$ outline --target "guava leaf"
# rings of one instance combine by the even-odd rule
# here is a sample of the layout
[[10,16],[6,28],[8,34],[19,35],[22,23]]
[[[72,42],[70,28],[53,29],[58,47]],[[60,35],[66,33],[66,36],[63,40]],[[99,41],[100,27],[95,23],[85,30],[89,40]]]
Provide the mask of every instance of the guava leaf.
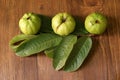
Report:
[[21,56],[22,57],[27,56],[31,56],[29,55],[35,54],[44,50],[58,45],[62,39],[63,38],[57,35],[45,33],[43,35],[42,33],[37,36],[28,40],[20,45],[20,46],[17,47],[16,51],[15,51],[17,56]]
[[76,44],[75,44],[73,49],[64,67],[64,71],[71,72],[71,71],[75,71],[81,66],[88,54],[92,46],[92,41],[90,37],[82,37],[80,38],[79,38]]
[[76,42],[77,40],[77,36],[73,35],[67,35],[69,36],[65,36],[61,42],[57,47],[54,52],[53,61],[53,68],[54,66],[55,70],[59,70],[65,65],[66,61],[67,60],[69,55],[72,50],[73,46]]
[[41,27],[39,33],[43,32],[46,33],[54,33],[54,32],[51,26],[51,17],[50,17],[43,15],[38,14],[38,15],[41,19],[41,24],[42,22]]
[[15,52],[17,48],[18,47],[25,42],[30,39],[36,37],[36,35],[27,35],[22,34],[18,35],[14,37],[10,40],[9,45]]
[[85,24],[81,22],[83,21],[79,21],[81,20],[77,17],[75,17],[76,24],[74,32],[71,34],[78,35],[85,35],[89,33],[85,28],[84,25]]
[[54,48],[46,49],[44,52],[47,57],[52,58],[53,58],[55,47]]

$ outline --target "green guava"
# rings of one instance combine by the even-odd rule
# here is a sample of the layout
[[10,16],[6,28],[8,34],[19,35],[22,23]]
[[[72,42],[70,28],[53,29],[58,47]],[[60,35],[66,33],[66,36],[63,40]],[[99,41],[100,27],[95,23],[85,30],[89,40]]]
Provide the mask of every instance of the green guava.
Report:
[[101,34],[106,30],[107,24],[107,20],[105,16],[100,13],[95,12],[90,14],[86,17],[85,22],[85,27],[88,32],[94,34]]
[[52,19],[52,28],[55,33],[59,35],[64,36],[69,34],[73,32],[75,28],[76,23],[73,17],[69,14],[65,12],[63,13],[59,13],[55,15]]
[[41,24],[41,20],[39,16],[36,15],[38,14],[30,13],[25,13],[21,19],[19,21],[19,27],[22,33],[29,35],[31,35],[35,34],[40,30]]

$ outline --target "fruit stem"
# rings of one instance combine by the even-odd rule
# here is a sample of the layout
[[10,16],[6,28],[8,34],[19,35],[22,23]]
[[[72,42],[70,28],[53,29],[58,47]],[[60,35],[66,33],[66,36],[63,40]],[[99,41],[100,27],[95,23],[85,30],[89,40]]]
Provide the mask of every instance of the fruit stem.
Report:
[[95,22],[96,23],[100,23],[97,19]]
[[28,21],[30,19],[30,15],[27,19]]
[[80,35],[76,35],[79,37],[86,36],[93,37],[97,35],[93,34],[88,34],[84,35],[86,34],[82,34]]
[[62,19],[62,23],[64,23],[66,20],[67,19]]

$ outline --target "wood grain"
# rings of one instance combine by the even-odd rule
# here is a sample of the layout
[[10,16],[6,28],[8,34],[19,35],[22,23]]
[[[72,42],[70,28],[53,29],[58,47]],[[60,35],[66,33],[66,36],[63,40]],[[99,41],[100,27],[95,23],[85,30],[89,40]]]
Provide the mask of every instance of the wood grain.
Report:
[[[120,0],[28,0],[0,0],[0,80],[120,80],[120,4]],[[93,47],[89,55],[82,66],[78,71],[69,73],[62,71],[55,71],[52,66],[52,60],[48,58],[43,54],[39,54],[29,57],[21,58],[16,56],[13,51],[9,48],[9,42],[12,37],[20,33],[18,26],[18,22],[22,15],[27,12],[33,12],[50,16],[54,16],[56,13],[63,12],[68,12],[73,15],[76,16],[80,17],[81,20],[84,21],[86,16],[91,13],[94,12],[100,12],[107,16],[108,22],[108,27],[105,33],[99,36],[93,37]]]

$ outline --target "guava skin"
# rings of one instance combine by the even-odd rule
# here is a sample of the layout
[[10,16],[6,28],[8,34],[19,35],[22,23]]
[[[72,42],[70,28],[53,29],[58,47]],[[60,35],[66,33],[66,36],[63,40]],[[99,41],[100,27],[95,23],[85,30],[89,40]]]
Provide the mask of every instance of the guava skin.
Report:
[[86,17],[85,22],[85,27],[88,32],[94,34],[101,34],[106,30],[107,24],[107,20],[105,16],[99,13],[98,13],[95,12],[91,14]]
[[41,26],[41,20],[36,14],[32,13],[25,13],[21,19],[20,19],[19,23],[19,27],[22,33],[26,34],[27,35],[32,35],[36,34],[39,30]]
[[55,33],[59,35],[64,36],[69,34],[73,32],[75,28],[75,26],[76,24],[74,19],[70,14],[66,13],[59,13],[55,15],[52,19],[52,28]]

